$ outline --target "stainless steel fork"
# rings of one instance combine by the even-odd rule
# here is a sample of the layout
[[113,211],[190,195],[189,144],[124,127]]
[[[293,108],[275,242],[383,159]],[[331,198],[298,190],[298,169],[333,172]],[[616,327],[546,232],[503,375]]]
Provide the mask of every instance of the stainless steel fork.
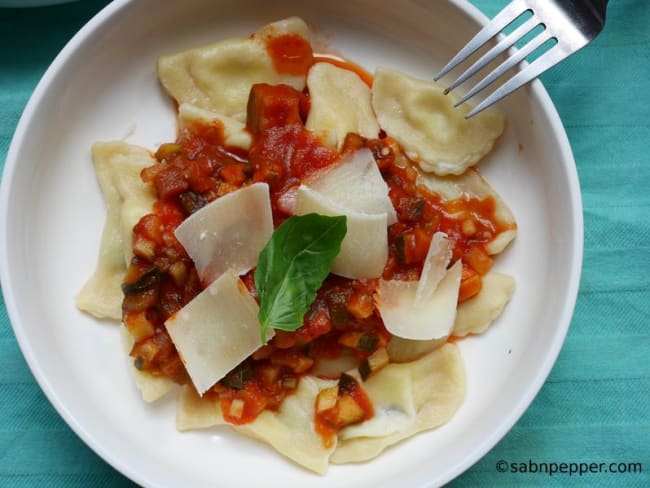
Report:
[[544,30],[511,55],[467,92],[456,104],[456,107],[479,93],[546,43],[555,41],[555,45],[500,86],[465,116],[469,118],[492,105],[507,95],[536,78],[542,73],[591,42],[603,30],[608,0],[513,0],[464,47],[434,78],[437,81],[465,60],[516,20],[528,12],[532,14],[529,18],[476,61],[445,89],[447,93],[466,81],[536,28],[541,25]]

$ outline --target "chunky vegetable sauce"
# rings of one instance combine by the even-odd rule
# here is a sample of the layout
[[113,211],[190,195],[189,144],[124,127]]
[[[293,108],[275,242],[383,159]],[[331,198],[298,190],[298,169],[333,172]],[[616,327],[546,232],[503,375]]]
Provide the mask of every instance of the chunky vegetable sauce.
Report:
[[[165,376],[182,385],[190,381],[163,323],[204,289],[192,262],[173,234],[175,229],[186,217],[219,197],[256,182],[269,183],[275,227],[289,217],[293,192],[303,180],[337,163],[341,156],[303,126],[309,112],[309,94],[284,85],[254,85],[250,94],[246,126],[254,140],[249,152],[226,147],[220,124],[203,124],[181,130],[175,142],[161,145],[155,155],[158,163],[142,171],[142,179],[155,187],[158,198],[152,213],[143,217],[133,230],[133,257],[124,284],[123,319],[135,342],[131,354],[138,369],[157,376]],[[391,336],[386,330],[372,299],[379,280],[352,280],[329,275],[304,319],[303,327],[294,332],[276,331],[275,337],[216,384],[206,395],[219,398],[224,419],[235,424],[251,423],[263,409],[277,410],[284,398],[295,390],[302,374],[322,370],[321,366],[345,359],[356,364],[363,380],[390,362],[386,348]],[[389,188],[389,193],[399,221],[389,227],[389,257],[383,273],[383,279],[418,280],[433,234],[438,231],[445,232],[454,244],[453,260],[462,259],[463,270],[459,302],[469,299],[481,290],[481,278],[493,264],[485,245],[504,229],[495,216],[495,202],[490,198],[483,200],[468,198],[447,202],[418,184],[415,164],[408,159],[395,141],[384,135],[371,140],[349,133],[342,148],[343,153],[369,147]],[[373,417],[373,407],[354,377],[337,373],[338,385],[321,391],[316,401],[316,429],[329,444],[340,428]],[[298,36],[285,36],[268,47],[278,67],[290,73],[305,73],[316,59],[346,66],[339,58],[315,57]],[[256,298],[253,271],[242,278],[252,295]],[[346,67],[360,73],[360,68],[350,64]],[[372,77],[362,73],[369,84]]]

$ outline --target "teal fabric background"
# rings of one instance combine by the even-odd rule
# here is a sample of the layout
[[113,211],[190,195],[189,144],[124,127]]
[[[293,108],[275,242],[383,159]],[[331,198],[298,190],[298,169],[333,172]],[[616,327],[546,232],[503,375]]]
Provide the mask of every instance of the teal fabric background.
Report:
[[[616,486],[650,486],[650,195],[650,163],[647,153],[650,137],[650,2],[646,0],[611,0],[606,30],[594,43],[542,77],[563,121],[575,153],[583,194],[585,225],[585,256],[580,292],[572,325],[559,359],[534,403],[504,439],[478,463],[453,482],[452,486],[526,486],[549,485]],[[49,486],[53,487],[130,486],[130,482],[94,454],[63,422],[35,383],[18,347],[2,301],[0,305],[0,487]],[[82,25],[106,4],[107,0],[86,0],[65,5],[31,9],[0,9],[0,166],[4,164],[10,141],[20,115],[37,82],[55,55]],[[517,463],[602,463],[642,463],[643,473],[602,473],[582,475],[498,473],[496,466],[499,460]],[[493,16],[508,0],[472,0],[489,16]]]

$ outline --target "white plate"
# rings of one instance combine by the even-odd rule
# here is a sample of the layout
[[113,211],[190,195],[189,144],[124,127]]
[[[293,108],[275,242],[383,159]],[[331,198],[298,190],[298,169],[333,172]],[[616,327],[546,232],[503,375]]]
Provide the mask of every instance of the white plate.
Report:
[[251,33],[266,22],[298,14],[319,28],[335,49],[371,70],[380,63],[426,78],[432,76],[486,19],[464,0],[435,1],[308,0],[189,0],[173,2],[119,0],[111,4],[79,32],[56,59],[36,89],[20,121],[8,155],[1,191],[0,268],[6,303],[20,346],[43,391],[71,427],[102,457],[139,484],[154,486],[257,486],[343,486],[438,485],[454,478],[478,460],[508,431],[532,401],[550,371],[567,332],[577,292],[582,256],[582,214],[577,176],[566,134],[549,98],[538,81],[501,104],[510,119],[503,141],[480,167],[513,210],[519,223],[519,237],[495,265],[516,277],[518,287],[511,304],[495,326],[484,335],[460,341],[468,376],[467,399],[452,421],[441,428],[416,437],[386,452],[369,465],[332,466],[326,477],[318,477],[293,465],[268,447],[223,429],[181,434],[174,429],[174,401],[145,405],[133,386],[116,326],[91,319],[75,309],[72,298],[94,268],[105,208],[92,170],[89,149],[93,141],[120,138],[151,148],[175,137],[174,107],[157,82],[154,63],[159,55],[229,36]]

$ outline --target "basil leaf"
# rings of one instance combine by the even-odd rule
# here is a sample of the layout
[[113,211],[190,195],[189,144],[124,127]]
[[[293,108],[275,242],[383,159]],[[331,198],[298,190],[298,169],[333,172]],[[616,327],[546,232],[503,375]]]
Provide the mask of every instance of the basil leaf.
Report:
[[341,243],[347,231],[346,216],[328,217],[313,213],[307,215],[291,217],[278,227],[260,254],[255,274],[255,283],[260,301],[259,318],[261,326],[262,343],[266,343],[266,331],[268,327],[289,331],[296,331],[302,325],[304,316],[315,299],[318,290],[329,273],[333,261],[340,251]]

